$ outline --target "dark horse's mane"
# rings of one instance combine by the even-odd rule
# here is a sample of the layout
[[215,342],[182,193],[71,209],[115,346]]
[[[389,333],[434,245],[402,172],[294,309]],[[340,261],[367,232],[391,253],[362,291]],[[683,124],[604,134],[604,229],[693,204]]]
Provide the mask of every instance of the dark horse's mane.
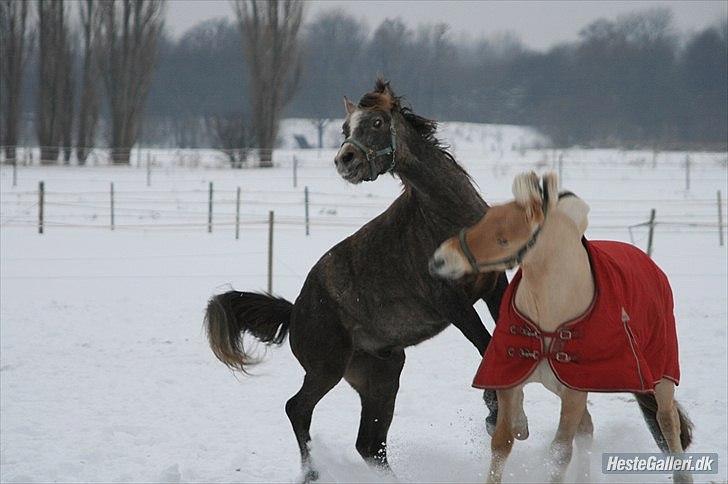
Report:
[[443,154],[456,168],[470,179],[471,177],[454,158],[450,151],[450,146],[437,138],[436,133],[438,125],[437,121],[415,114],[403,96],[395,96],[390,89],[389,82],[381,78],[378,78],[374,90],[363,95],[359,101],[358,107],[362,109],[375,110],[397,110],[413,130],[418,134],[422,141]]

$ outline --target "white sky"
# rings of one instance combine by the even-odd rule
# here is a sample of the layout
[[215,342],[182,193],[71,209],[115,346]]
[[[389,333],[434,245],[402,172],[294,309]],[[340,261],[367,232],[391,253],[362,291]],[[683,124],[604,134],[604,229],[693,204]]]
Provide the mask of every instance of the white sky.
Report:
[[[695,0],[684,1],[646,0],[614,1],[610,0],[592,1],[561,0],[541,1],[467,1],[335,0],[308,0],[307,5],[307,18],[311,19],[325,9],[340,8],[366,21],[372,29],[385,18],[399,16],[412,27],[420,23],[445,22],[451,25],[453,34],[457,36],[463,33],[472,37],[489,36],[506,31],[513,31],[530,47],[544,50],[559,42],[574,40],[581,29],[599,17],[614,18],[627,12],[655,7],[669,7],[673,12],[675,25],[681,32],[691,32],[717,23],[728,16],[728,1],[722,0],[707,1]],[[174,36],[178,36],[201,20],[217,17],[233,16],[233,12],[229,0],[169,0],[167,6],[167,27]]]

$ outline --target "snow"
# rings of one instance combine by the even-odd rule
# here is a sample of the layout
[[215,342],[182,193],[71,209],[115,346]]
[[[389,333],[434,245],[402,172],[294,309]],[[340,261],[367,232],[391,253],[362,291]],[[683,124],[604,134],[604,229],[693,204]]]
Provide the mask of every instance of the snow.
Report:
[[[386,207],[399,192],[399,183],[391,177],[353,187],[336,176],[330,151],[296,151],[289,147],[276,153],[277,169],[221,170],[214,152],[197,152],[198,167],[174,166],[179,152],[158,150],[150,188],[143,167],[19,167],[17,187],[12,187],[10,167],[0,170],[0,295],[0,482],[293,482],[299,477],[298,449],[282,406],[297,390],[304,374],[287,346],[270,350],[252,377],[236,376],[215,360],[206,343],[201,319],[208,296],[231,286],[249,290],[266,289],[267,210],[276,210],[274,292],[294,300],[310,267],[329,248]],[[657,210],[654,257],[671,279],[675,296],[683,376],[677,395],[696,425],[693,451],[719,453],[719,475],[696,476],[696,481],[726,481],[727,443],[727,253],[718,243],[716,189],[726,194],[726,153],[661,153],[608,150],[523,150],[516,140],[529,140],[529,132],[503,127],[503,151],[480,138],[496,129],[462,125],[448,132],[455,150],[489,201],[506,201],[514,173],[531,167],[540,171],[563,164],[563,185],[592,204],[590,237],[630,241],[628,226],[647,221],[651,207]],[[490,453],[480,392],[469,387],[480,358],[458,331],[450,328],[435,338],[409,350],[388,443],[391,464],[398,481],[463,482],[484,481]],[[358,396],[343,382],[320,402],[313,417],[313,453],[325,481],[370,482],[394,479],[367,469],[354,449],[359,416]],[[631,395],[593,393],[588,400],[595,424],[595,445],[591,459],[591,480],[598,482],[671,481],[669,476],[603,476],[600,470],[602,452],[654,452],[654,445]],[[558,400],[541,387],[526,388],[526,412],[530,420],[531,438],[515,445],[504,476],[508,482],[539,482],[543,477],[541,461],[558,422]],[[44,235],[37,234],[37,182],[46,181],[46,225]],[[234,189],[243,187],[241,240],[234,240]],[[311,190],[311,236],[303,235],[303,186]],[[108,183],[115,182],[117,230],[109,230]],[[214,231],[207,234],[208,182],[214,182]],[[298,188],[292,188],[292,155],[299,159]],[[645,248],[647,228],[633,228],[636,243]],[[691,159],[691,187],[685,190],[684,157]],[[477,310],[492,328],[483,304]],[[567,479],[577,480],[573,463]]]

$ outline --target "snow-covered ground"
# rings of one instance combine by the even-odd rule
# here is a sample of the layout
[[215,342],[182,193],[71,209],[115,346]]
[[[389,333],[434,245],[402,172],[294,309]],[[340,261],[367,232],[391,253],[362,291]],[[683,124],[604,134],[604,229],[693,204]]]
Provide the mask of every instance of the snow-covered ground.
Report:
[[[253,377],[234,376],[209,352],[202,328],[203,309],[209,296],[231,285],[242,290],[266,289],[267,211],[275,210],[274,292],[294,300],[308,270],[327,249],[385,208],[399,193],[399,183],[390,177],[358,186],[347,185],[334,172],[331,152],[282,151],[276,155],[277,168],[235,170],[173,166],[173,152],[160,152],[148,188],[144,168],[92,167],[20,167],[16,188],[9,167],[1,167],[0,250],[0,482],[125,482],[291,482],[299,476],[299,454],[282,405],[299,387],[303,373],[287,346],[270,350]],[[685,190],[684,153],[623,152],[612,150],[521,150],[508,135],[502,151],[484,143],[481,151],[462,125],[450,141],[488,201],[508,200],[512,175],[526,168],[544,170],[562,163],[563,185],[592,203],[590,237],[630,241],[628,226],[647,221],[651,207],[658,211],[653,256],[670,277],[675,295],[683,377],[677,396],[696,424],[694,451],[720,453],[719,474],[695,479],[724,482],[727,477],[727,249],[718,245],[716,190],[727,190],[727,154],[691,153],[691,189]],[[490,454],[481,396],[469,385],[480,358],[457,330],[451,329],[408,352],[390,438],[390,461],[399,481],[482,482]],[[343,382],[318,405],[313,419],[314,453],[327,481],[376,481],[384,479],[366,467],[353,449],[359,417],[358,396]],[[597,394],[590,396],[596,438],[591,463],[593,481],[670,481],[669,476],[605,476],[600,473],[601,452],[650,452],[655,449],[631,395]],[[532,436],[516,444],[505,475],[508,482],[539,481],[543,478],[540,462],[558,421],[558,400],[541,388],[529,386],[525,395]],[[46,182],[45,235],[37,234],[37,183]],[[240,241],[234,238],[235,187],[242,187]],[[303,186],[310,189],[311,236],[304,236]],[[214,233],[207,234],[208,182],[214,182]],[[116,231],[109,230],[109,185],[113,180],[116,192]],[[646,227],[636,227],[632,234],[638,246],[646,247]],[[292,188],[292,155],[298,156],[298,187]],[[217,155],[200,151],[202,161]],[[491,327],[485,307],[477,307]]]

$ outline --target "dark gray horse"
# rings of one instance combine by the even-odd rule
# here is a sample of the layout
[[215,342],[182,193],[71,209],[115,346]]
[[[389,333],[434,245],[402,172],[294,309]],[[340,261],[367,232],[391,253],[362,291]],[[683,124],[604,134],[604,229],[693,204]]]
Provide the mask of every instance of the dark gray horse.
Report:
[[[388,171],[402,179],[403,191],[387,210],[327,252],[311,270],[295,303],[263,294],[232,291],[212,297],[207,308],[206,324],[210,345],[216,356],[229,367],[243,371],[254,361],[244,350],[241,337],[246,332],[267,344],[281,344],[289,333],[292,351],[306,372],[302,387],[285,405],[299,445],[306,481],[318,477],[309,457],[311,415],[318,401],[343,378],[360,394],[362,409],[356,448],[366,461],[388,470],[386,443],[405,357],[404,348],[431,338],[453,323],[482,354],[491,338],[472,305],[482,297],[495,319],[507,281],[503,273],[480,274],[453,284],[430,276],[427,261],[437,247],[461,228],[476,223],[488,208],[464,171],[434,137],[436,123],[416,115],[404,107],[385,82],[379,80],[374,91],[364,95],[357,106],[346,100],[347,118],[342,130],[346,139],[335,158],[338,173],[351,184],[374,180]],[[485,398],[491,410],[490,421],[495,417],[494,399]]]

